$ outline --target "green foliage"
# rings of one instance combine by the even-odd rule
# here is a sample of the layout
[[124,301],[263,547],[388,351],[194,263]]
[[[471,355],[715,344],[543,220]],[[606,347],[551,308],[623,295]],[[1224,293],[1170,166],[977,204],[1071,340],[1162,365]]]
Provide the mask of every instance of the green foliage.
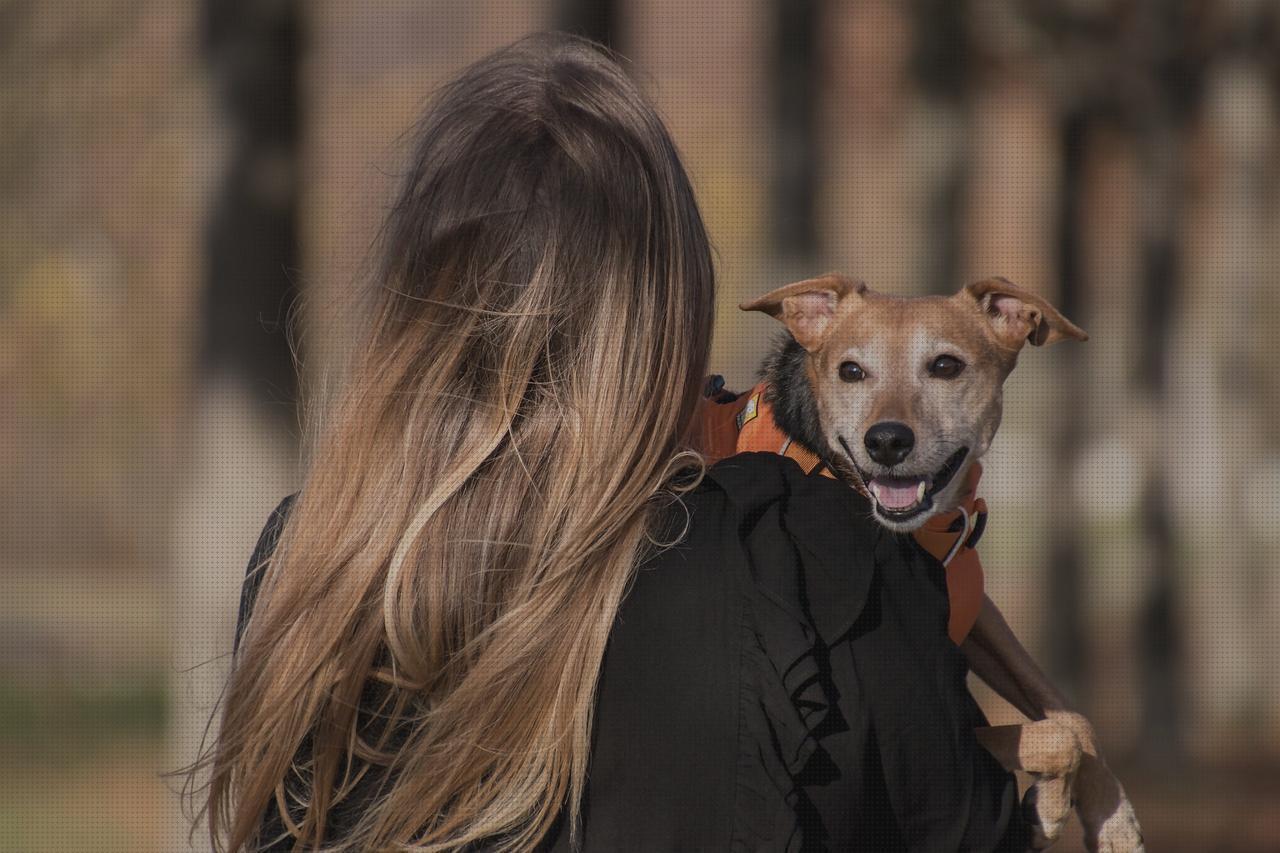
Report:
[[24,756],[29,760],[37,756],[49,761],[70,761],[122,739],[159,738],[163,736],[169,712],[168,688],[161,673],[149,672],[86,689],[73,684],[33,687],[11,678],[0,680],[0,752],[9,757]]

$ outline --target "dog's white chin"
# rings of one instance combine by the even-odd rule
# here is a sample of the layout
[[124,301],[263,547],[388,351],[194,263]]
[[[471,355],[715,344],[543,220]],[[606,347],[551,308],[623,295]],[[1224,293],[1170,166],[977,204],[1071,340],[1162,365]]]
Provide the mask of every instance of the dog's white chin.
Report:
[[896,532],[906,533],[914,531],[923,525],[931,518],[940,513],[936,505],[920,512],[906,519],[895,519],[882,514],[879,504],[873,502],[873,515],[876,520],[885,527]]

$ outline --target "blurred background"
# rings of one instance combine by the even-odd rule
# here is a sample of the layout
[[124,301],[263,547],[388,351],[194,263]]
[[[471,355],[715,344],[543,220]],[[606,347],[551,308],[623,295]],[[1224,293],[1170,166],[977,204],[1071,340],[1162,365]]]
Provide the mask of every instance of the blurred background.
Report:
[[[354,286],[399,167],[397,142],[434,88],[469,62],[531,30],[555,27],[587,34],[621,51],[660,107],[684,154],[719,254],[720,302],[713,369],[746,388],[774,330],[766,318],[738,314],[736,303],[787,281],[838,268],[892,293],[945,292],[995,273],[1045,294],[1093,335],[1088,343],[1026,352],[1006,391],[1006,417],[983,479],[993,516],[982,546],[991,594],[1036,656],[1093,719],[1156,851],[1280,851],[1280,238],[1280,4],[1272,0],[378,0],[0,0],[0,851],[165,851],[189,849],[170,771],[193,759],[224,682],[241,577],[267,512],[298,483],[297,380],[284,327],[297,296],[331,298]],[[1015,720],[1009,708],[974,686],[994,721]],[[339,341],[313,341],[307,368]],[[1080,849],[1077,832],[1057,849]]]

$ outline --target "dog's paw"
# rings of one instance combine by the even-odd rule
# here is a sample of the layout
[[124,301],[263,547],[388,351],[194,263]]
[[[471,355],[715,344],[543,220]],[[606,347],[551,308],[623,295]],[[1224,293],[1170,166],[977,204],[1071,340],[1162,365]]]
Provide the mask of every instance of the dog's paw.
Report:
[[1028,789],[1023,800],[1023,816],[1032,829],[1031,849],[1042,850],[1048,848],[1058,840],[1071,813],[1073,780],[1071,775],[1052,776],[1039,774]]
[[1145,853],[1143,836],[1133,808],[1122,786],[1103,762],[1095,756],[1086,756],[1079,769],[1076,781],[1076,806],[1083,828],[1086,847],[1092,853]]
[[1069,729],[1074,735],[1084,753],[1098,755],[1097,737],[1092,724],[1088,719],[1078,712],[1063,710],[1049,710],[1046,718],[1058,725]]

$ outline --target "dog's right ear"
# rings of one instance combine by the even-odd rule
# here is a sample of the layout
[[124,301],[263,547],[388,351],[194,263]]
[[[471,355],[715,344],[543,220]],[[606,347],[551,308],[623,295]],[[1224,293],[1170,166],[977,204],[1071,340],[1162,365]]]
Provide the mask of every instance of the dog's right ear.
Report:
[[865,283],[830,273],[819,277],[792,283],[776,289],[756,299],[740,304],[740,309],[746,311],[761,311],[782,321],[800,345],[810,352],[820,349],[825,341],[839,307],[849,298],[858,298],[866,289]]
[[970,296],[990,321],[997,335],[1009,346],[1020,348],[1026,341],[1038,347],[1068,339],[1083,341],[1088,339],[1087,333],[1064,316],[1049,302],[1039,295],[1015,285],[1003,278],[996,277],[968,285],[960,293]]

